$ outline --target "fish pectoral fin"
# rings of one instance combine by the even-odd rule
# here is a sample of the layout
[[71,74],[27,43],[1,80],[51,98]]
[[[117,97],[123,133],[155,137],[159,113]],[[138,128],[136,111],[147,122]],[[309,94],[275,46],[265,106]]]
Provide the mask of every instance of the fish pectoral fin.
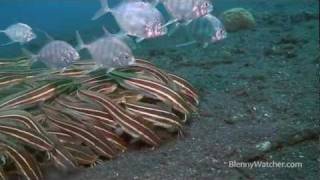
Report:
[[196,41],[194,40],[192,41],[191,41],[184,43],[176,45],[176,48],[185,47],[191,45],[196,44]]
[[54,38],[51,36],[45,31],[39,28],[36,28],[34,29],[44,34],[45,36],[49,41],[49,42],[54,41]]
[[162,26],[162,28],[166,27],[170,25],[178,22],[178,19],[173,19],[167,22],[167,23]]
[[0,44],[0,46],[5,46],[10,45],[16,43],[15,41],[11,41],[3,44]]
[[135,43],[140,43],[144,40],[146,39],[142,37],[137,38],[135,41],[137,42]]
[[183,26],[188,26],[193,20],[189,20],[187,21],[181,24],[185,25]]
[[170,36],[172,35],[178,30],[180,23],[176,23],[175,26],[168,30],[168,31],[167,35]]
[[203,48],[207,48],[209,46],[209,42],[208,44],[207,42],[203,44]]

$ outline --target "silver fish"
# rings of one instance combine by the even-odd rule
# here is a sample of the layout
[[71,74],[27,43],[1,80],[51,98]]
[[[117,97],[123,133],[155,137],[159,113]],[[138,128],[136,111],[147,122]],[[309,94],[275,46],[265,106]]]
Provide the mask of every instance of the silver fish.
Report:
[[76,49],[71,46],[71,45],[64,41],[56,40],[54,40],[42,47],[38,54],[35,55],[25,49],[23,49],[25,53],[35,61],[38,60],[42,62],[48,67],[52,69],[59,70],[63,70],[74,63],[80,59],[80,56]]
[[108,1],[106,0],[100,0],[102,8],[98,11],[92,19],[93,20],[97,19],[107,13],[112,13],[120,27],[122,31],[123,31],[128,35],[137,37],[137,43],[145,39],[153,38],[161,36],[166,34],[167,28],[162,26],[166,23],[165,22],[163,16],[159,10],[154,6],[150,3],[137,0],[125,1],[122,2],[117,6],[113,8],[109,8]]
[[172,19],[168,22],[167,22],[165,26],[167,26],[174,23],[179,23],[176,26],[181,23],[185,24],[189,24],[191,21],[200,17],[208,14],[213,10],[213,6],[210,0],[156,0],[152,3],[159,4],[157,3],[161,3],[163,4],[165,8],[172,17]]
[[203,44],[203,47],[207,47],[210,43],[214,43],[222,40],[226,38],[227,38],[227,33],[222,22],[216,17],[210,14],[207,15],[199,18],[191,22],[186,28],[188,36],[193,40],[189,42],[182,44],[176,46],[180,47],[197,43],[199,43]]
[[37,37],[35,33],[33,31],[31,27],[26,24],[21,23],[17,23],[12,25],[11,25],[4,30],[1,30],[0,32],[4,33],[11,41],[7,43],[1,45],[1,46],[10,45],[8,44],[18,43],[23,44],[29,42]]
[[125,67],[129,66],[135,63],[135,57],[134,57],[132,52],[128,45],[119,37],[115,35],[109,34],[106,35],[88,44],[84,44],[84,43],[78,31],[76,33],[78,44],[78,50],[84,49],[88,49],[89,52],[93,59],[96,63],[96,68],[101,68],[99,67],[105,68],[109,71],[111,71],[116,68]]

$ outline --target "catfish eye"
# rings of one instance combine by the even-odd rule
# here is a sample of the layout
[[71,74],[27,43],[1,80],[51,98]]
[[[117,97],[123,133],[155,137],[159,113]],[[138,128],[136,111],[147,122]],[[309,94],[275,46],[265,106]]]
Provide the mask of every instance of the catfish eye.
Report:
[[208,2],[204,2],[204,7],[209,7],[209,3]]

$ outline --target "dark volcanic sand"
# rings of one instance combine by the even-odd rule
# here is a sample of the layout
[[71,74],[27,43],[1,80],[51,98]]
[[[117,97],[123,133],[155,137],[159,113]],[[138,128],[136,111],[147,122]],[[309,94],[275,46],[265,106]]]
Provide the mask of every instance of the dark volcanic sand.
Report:
[[[151,60],[160,67],[186,78],[199,90],[201,98],[199,114],[193,118],[186,128],[187,136],[182,139],[173,140],[154,150],[148,149],[124,153],[114,160],[108,161],[91,169],[82,169],[63,178],[52,173],[49,179],[88,180],[119,179],[289,179],[318,179],[319,175],[319,110],[319,71],[320,56],[318,42],[319,36],[318,19],[318,0],[279,0],[275,1],[265,0],[234,0],[232,5],[225,5],[229,7],[244,7],[249,9],[253,12],[258,24],[256,29],[229,34],[229,38],[222,43],[210,46],[206,50],[199,47],[192,47],[176,50],[159,50],[140,53],[140,56]],[[229,168],[227,162],[234,160],[240,161],[245,160],[288,162],[303,162],[303,168]],[[272,145],[279,144],[268,152],[263,153],[257,149],[256,145],[269,140]],[[216,1],[217,5],[226,1]],[[218,9],[222,11],[227,9]]]

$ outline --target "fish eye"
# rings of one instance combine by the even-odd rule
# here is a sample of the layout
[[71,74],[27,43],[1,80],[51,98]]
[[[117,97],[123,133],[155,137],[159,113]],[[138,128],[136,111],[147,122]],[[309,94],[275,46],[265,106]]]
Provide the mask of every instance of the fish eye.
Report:
[[125,59],[129,59],[129,55],[127,54],[125,54],[124,57]]

